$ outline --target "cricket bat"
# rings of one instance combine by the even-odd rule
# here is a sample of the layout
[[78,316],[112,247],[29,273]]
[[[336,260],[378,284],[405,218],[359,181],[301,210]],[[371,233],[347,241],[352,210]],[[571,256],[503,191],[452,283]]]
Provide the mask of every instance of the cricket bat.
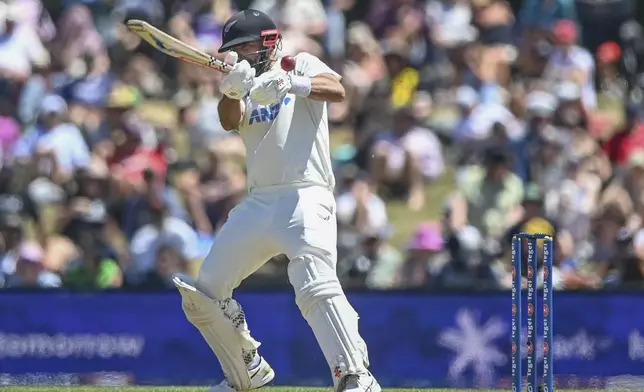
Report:
[[201,66],[217,70],[226,73],[230,72],[234,64],[228,64],[173,37],[142,20],[133,19],[126,22],[127,28],[160,51],[172,57]]

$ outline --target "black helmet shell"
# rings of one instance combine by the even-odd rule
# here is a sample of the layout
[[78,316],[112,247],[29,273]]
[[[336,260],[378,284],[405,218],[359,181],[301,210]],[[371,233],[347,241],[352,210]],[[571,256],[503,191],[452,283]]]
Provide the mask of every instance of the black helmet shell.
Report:
[[270,17],[261,11],[251,9],[247,9],[238,12],[230,17],[224,26],[222,34],[222,45],[218,51],[220,53],[227,52],[236,46],[255,41],[263,41],[264,45],[269,47],[275,45],[279,37],[279,31],[275,23]]

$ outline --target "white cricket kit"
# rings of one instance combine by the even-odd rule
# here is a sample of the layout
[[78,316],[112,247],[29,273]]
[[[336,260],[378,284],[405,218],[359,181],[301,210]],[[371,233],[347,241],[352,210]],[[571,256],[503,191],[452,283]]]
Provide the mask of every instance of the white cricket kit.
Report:
[[[246,107],[243,119],[238,129],[247,150],[247,176],[249,196],[231,211],[227,221],[218,234],[214,245],[202,268],[202,274],[209,275],[208,279],[200,278],[198,283],[213,287],[209,293],[216,298],[228,298],[242,280],[254,272],[273,256],[284,253],[292,260],[304,252],[316,251],[323,254],[329,264],[335,265],[336,240],[335,203],[333,193],[334,181],[329,152],[329,135],[326,103],[287,94],[281,101],[268,105],[259,105],[247,97],[245,101]],[[295,74],[312,77],[322,74],[338,75],[319,59],[309,54],[301,54],[296,57]]]
[[[212,248],[201,268],[196,285],[197,290],[215,301],[210,310],[193,304],[203,302],[181,283],[177,284],[184,299],[184,310],[189,320],[198,328],[217,356],[229,380],[240,389],[248,389],[251,383],[239,366],[248,360],[258,343],[250,337],[241,307],[230,305],[233,291],[241,281],[256,271],[272,257],[284,253],[289,259],[288,275],[295,291],[297,304],[314,332],[329,365],[335,385],[347,374],[363,374],[368,364],[366,347],[358,332],[358,316],[345,297],[336,274],[336,209],[333,191],[335,183],[330,160],[327,102],[287,94],[281,101],[261,106],[247,97],[243,119],[238,130],[246,147],[249,196],[230,212],[228,219],[216,237]],[[313,55],[303,53],[296,56],[295,74],[312,78],[322,74],[339,75]],[[232,321],[242,340],[226,338],[226,327],[204,324],[226,318]],[[224,317],[208,316],[209,312],[220,313],[224,309]]]
[[[327,106],[326,102],[316,101],[287,94],[281,101],[267,106],[257,104],[247,97],[245,101],[246,109],[242,123],[238,130],[246,146],[247,154],[248,186],[250,190],[281,186],[319,185],[332,191],[335,185],[330,157]],[[317,58],[308,54],[301,54],[296,57],[296,67],[294,71],[297,75],[312,77],[322,74],[332,74],[339,78],[341,77]],[[278,61],[274,67],[280,67]]]

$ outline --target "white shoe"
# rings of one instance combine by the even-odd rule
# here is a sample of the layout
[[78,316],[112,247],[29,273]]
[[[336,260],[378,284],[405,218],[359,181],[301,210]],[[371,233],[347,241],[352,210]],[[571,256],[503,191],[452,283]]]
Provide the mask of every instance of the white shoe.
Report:
[[[273,380],[275,376],[275,372],[264,358],[260,356],[260,363],[256,367],[249,371],[251,378],[251,388],[248,390],[253,390],[265,386]],[[210,388],[207,392],[241,392],[231,386],[227,380],[223,380],[222,382]]]
[[365,373],[354,375],[353,374],[347,375],[340,381],[338,388],[338,392],[381,392],[381,387],[377,381],[369,371]]

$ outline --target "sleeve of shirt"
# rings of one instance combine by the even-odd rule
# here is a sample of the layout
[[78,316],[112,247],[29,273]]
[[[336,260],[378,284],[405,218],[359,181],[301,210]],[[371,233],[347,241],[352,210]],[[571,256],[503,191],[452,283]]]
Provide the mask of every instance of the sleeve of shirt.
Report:
[[312,78],[319,75],[326,74],[332,75],[337,78],[341,80],[341,76],[318,58],[315,56],[308,53],[300,53],[295,56],[296,64],[295,72],[299,75],[304,76]]

